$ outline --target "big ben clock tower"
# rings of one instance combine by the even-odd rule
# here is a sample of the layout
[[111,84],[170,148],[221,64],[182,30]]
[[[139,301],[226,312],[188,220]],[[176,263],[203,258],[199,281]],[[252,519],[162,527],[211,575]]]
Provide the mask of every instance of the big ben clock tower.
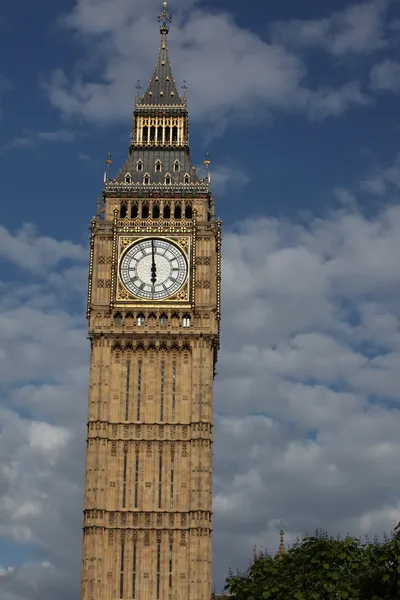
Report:
[[167,40],[170,22],[165,1],[160,19],[161,43],[157,65],[147,91],[136,99],[131,140],[128,157],[115,179],[106,178],[102,201],[96,218],[92,219],[88,299],[89,336],[91,347],[81,598],[88,600],[209,600],[211,595],[213,378],[219,344],[221,262],[221,224],[215,217],[209,177],[200,179],[190,159],[186,94],[178,95],[168,56]]

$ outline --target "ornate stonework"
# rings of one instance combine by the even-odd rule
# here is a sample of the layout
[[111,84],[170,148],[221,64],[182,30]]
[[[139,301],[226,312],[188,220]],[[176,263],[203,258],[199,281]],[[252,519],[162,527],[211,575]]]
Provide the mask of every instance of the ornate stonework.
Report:
[[[221,278],[221,223],[215,220],[214,205],[208,181],[199,178],[190,160],[186,98],[179,97],[173,79],[167,51],[168,17],[165,4],[161,20],[161,44],[159,60],[149,88],[142,99],[137,98],[132,140],[127,161],[116,180],[107,179],[97,217],[91,222],[91,234],[87,313],[91,346],[81,592],[81,600],[209,600],[211,595],[212,527],[212,463],[213,381],[219,345]],[[150,298],[143,300],[128,289],[121,276],[121,259],[133,244],[157,239],[179,247],[187,268],[185,281],[176,293],[157,301],[154,291],[170,261],[170,278],[174,276],[174,258],[167,255],[155,256],[154,243],[147,244],[140,270],[135,261],[126,270],[150,289]],[[145,182],[144,174],[152,169],[151,181]]]

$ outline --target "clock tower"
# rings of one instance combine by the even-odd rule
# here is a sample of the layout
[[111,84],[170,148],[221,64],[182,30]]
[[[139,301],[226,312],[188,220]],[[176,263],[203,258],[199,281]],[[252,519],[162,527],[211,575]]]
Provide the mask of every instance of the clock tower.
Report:
[[179,95],[171,70],[167,42],[170,20],[165,1],[160,21],[161,40],[158,61],[147,91],[136,98],[131,140],[127,159],[115,179],[105,177],[103,197],[98,206],[97,216],[92,220],[87,314],[91,346],[83,541],[81,599],[88,600],[209,600],[211,595],[212,529],[212,464],[213,382],[219,342],[221,275],[221,223],[216,221],[207,160],[205,180],[199,177],[191,161],[186,93]]

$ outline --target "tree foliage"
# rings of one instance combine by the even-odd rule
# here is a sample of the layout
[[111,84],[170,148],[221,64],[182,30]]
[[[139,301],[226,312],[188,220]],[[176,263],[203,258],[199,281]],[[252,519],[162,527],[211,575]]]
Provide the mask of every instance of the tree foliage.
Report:
[[225,591],[233,595],[235,600],[400,600],[400,523],[390,538],[385,538],[381,543],[377,538],[372,542],[349,537],[343,539],[330,537],[324,531],[318,531],[314,534],[296,542],[283,556],[271,556],[267,551],[256,555],[245,573],[230,573],[226,581]]

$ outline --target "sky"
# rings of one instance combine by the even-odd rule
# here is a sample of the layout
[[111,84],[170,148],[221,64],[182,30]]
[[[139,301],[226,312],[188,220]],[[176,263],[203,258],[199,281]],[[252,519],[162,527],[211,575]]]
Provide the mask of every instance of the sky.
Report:
[[[230,568],[246,568],[254,547],[277,551],[281,518],[287,544],[320,526],[335,534],[369,535],[389,533],[400,520],[400,480],[397,473],[400,451],[400,304],[400,115],[400,0],[289,0],[277,3],[256,0],[171,0],[170,56],[177,85],[187,82],[193,160],[200,168],[208,151],[218,215],[223,221],[223,301],[222,346],[215,387],[214,578],[219,591]],[[158,57],[160,0],[15,0],[0,7],[0,32],[3,51],[0,66],[0,153],[2,180],[2,204],[0,229],[0,600],[79,600],[80,561],[89,351],[85,313],[88,259],[88,228],[102,186],[105,156],[110,151],[116,173],[127,155],[136,82],[145,88]]]

